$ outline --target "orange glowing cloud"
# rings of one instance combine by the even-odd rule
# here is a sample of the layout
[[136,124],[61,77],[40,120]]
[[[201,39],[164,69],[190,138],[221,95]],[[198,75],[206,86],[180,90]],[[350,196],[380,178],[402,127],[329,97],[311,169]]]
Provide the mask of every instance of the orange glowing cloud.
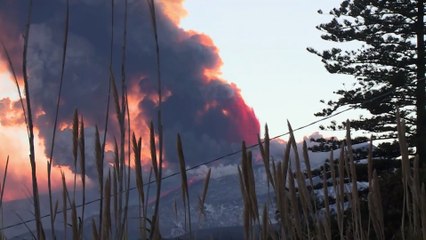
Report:
[[24,118],[20,104],[18,101],[13,101],[9,98],[2,98],[4,99],[0,99],[0,114],[1,112],[0,119],[0,123],[4,126],[19,125],[24,123]]
[[[158,96],[155,94],[148,95],[140,91],[140,88],[136,86],[138,81],[134,81],[132,86],[130,86],[128,94],[128,105],[129,107],[131,127],[136,137],[136,138],[141,137],[142,141],[142,153],[141,155],[142,165],[147,165],[151,164],[151,160],[150,143],[149,141],[150,137],[149,122],[146,120],[147,118],[139,107],[139,103],[146,97],[150,99],[158,105]],[[172,95],[171,91],[165,91],[164,94],[163,101]],[[156,143],[158,144],[158,135],[155,138]],[[139,79],[144,79],[141,77],[136,77]],[[132,166],[135,164],[132,162]],[[157,150],[157,155],[159,154]]]
[[179,25],[180,19],[181,19],[187,15],[187,11],[184,9],[183,4],[184,0],[161,0],[160,2],[160,6],[162,10],[163,13],[173,22],[177,25]]
[[[189,38],[196,38],[199,43],[204,46],[211,50],[211,51],[217,55],[219,55],[219,50],[212,39],[208,35],[191,30],[187,30],[185,35]],[[221,68],[223,66],[223,62],[221,58],[217,58],[212,64],[208,66],[204,66],[203,70],[203,74],[205,78],[206,81],[210,81],[212,79],[217,79],[222,75]]]
[[0,54],[0,90],[1,88],[0,95],[0,99],[9,98],[9,99],[14,101],[19,100],[19,97],[16,85],[12,79],[12,77],[9,71],[7,62],[2,60]]
[[[0,168],[3,174],[7,157],[9,156],[9,164],[6,182],[4,201],[7,201],[29,197],[27,189],[31,189],[31,169],[29,159],[29,151],[27,135],[25,125],[21,124],[10,126],[4,126],[0,124],[0,152]],[[35,128],[35,146],[37,170],[37,179],[41,195],[42,194],[47,193],[47,165],[48,159],[44,154],[45,148],[43,142],[38,137],[38,130]],[[56,190],[61,188],[61,170],[69,181],[73,175],[69,168],[52,167],[51,180],[52,178],[52,189]]]
[[[29,159],[29,146],[26,128],[23,117],[22,109],[18,100],[18,96],[16,88],[10,74],[5,66],[4,61],[0,61],[0,85],[2,89],[0,99],[0,171],[3,175],[7,157],[9,156],[9,163],[6,181],[4,200],[7,201],[29,197],[28,189],[31,189],[31,169]],[[39,185],[40,193],[47,193],[47,165],[48,159],[45,155],[45,149],[44,142],[39,137],[39,132],[36,127],[34,130],[35,138],[35,152],[37,168],[37,180]],[[52,167],[51,177],[52,181],[52,189],[61,189],[61,172],[63,172],[68,179],[72,179],[73,173],[67,168]]]

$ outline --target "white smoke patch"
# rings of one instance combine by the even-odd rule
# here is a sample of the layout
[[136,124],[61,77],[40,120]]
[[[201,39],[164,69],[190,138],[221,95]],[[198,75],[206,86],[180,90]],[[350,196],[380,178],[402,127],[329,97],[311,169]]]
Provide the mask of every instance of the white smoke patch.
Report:
[[197,179],[204,179],[208,172],[210,168],[211,170],[211,179],[217,179],[222,178],[228,176],[234,176],[238,174],[238,169],[239,165],[237,164],[223,165],[225,164],[218,164],[218,165],[210,167],[206,165],[203,165],[195,169],[190,171],[188,174]]

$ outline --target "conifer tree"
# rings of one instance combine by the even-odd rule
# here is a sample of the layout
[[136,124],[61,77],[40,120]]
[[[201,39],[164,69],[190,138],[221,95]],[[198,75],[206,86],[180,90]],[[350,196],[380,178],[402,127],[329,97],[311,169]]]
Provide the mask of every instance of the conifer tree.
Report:
[[[351,46],[360,46],[354,49],[347,46],[321,51],[308,47],[308,51],[321,57],[326,69],[333,74],[344,74],[354,76],[356,80],[352,89],[338,89],[334,93],[338,95],[338,99],[328,101],[326,107],[315,116],[329,116],[341,107],[348,106],[367,110],[370,114],[354,119],[351,123],[352,128],[376,133],[383,138],[396,137],[396,122],[395,117],[396,109],[399,108],[401,116],[406,122],[410,143],[416,148],[422,163],[426,166],[426,140],[425,85],[424,0],[344,0],[339,7],[333,9],[328,13],[318,10],[320,14],[329,14],[334,17],[330,22],[321,24],[316,28],[323,32],[322,39],[335,42],[337,46],[343,43],[352,42]],[[335,124],[327,128],[343,127]]]

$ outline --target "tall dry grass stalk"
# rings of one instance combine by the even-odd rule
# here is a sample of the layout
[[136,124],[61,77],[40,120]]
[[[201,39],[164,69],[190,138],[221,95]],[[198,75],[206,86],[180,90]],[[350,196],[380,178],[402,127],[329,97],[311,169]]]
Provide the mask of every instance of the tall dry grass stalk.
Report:
[[140,137],[137,141],[135,136],[133,133],[132,142],[134,157],[135,166],[134,168],[136,179],[135,178],[136,183],[136,187],[138,191],[139,195],[139,225],[141,237],[142,239],[146,239],[147,237],[147,222],[146,218],[147,214],[145,206],[145,201],[144,184],[142,172],[141,156],[142,152],[142,140]]
[[103,195],[104,201],[103,218],[102,227],[99,229],[102,229],[101,239],[105,239],[106,240],[111,239],[112,230],[111,227],[111,183],[111,173],[109,170],[108,175],[108,176],[105,183],[104,196]]
[[86,196],[86,156],[85,137],[85,133],[84,131],[85,127],[83,118],[82,116],[80,123],[79,145],[80,153],[80,172],[82,187],[82,199],[81,214],[79,218],[80,219],[78,233],[81,239],[84,237],[84,222],[85,218]]
[[[424,184],[421,186],[419,171],[420,171],[418,155],[411,161],[409,157],[408,144],[405,136],[406,132],[404,119],[401,118],[398,109],[397,114],[397,121],[398,137],[400,145],[401,159],[401,166],[403,189],[403,204],[401,226],[401,234],[403,239],[425,239],[426,234],[426,216],[424,188]],[[406,226],[406,219],[408,219],[408,226]]]
[[369,216],[369,220],[366,238],[370,238],[370,223],[371,223],[376,234],[376,239],[385,239],[384,218],[383,213],[382,200],[381,196],[380,191],[379,181],[377,173],[373,166],[373,140],[372,142],[373,136],[370,137],[370,142],[368,150],[368,166],[367,164],[369,191],[367,200],[368,204]]
[[[159,40],[156,9],[156,3],[152,0],[146,0],[149,10],[154,38],[156,58],[156,63],[158,91],[158,119],[157,123],[158,139],[158,148],[155,148],[154,128],[152,122],[150,126],[150,134],[151,152],[154,174],[156,178],[156,183],[157,187],[155,204],[154,213],[152,220],[150,238],[153,239],[160,239],[159,224],[159,208],[161,189],[162,168],[163,154],[163,143],[162,108],[162,86],[160,53]],[[157,154],[156,150],[158,151],[158,158],[153,156]]]
[[242,144],[242,158],[241,165],[238,169],[240,180],[240,185],[242,193],[244,206],[244,223],[245,235],[246,239],[255,239],[256,237],[254,229],[256,223],[260,224],[256,191],[255,188],[255,182],[253,169],[252,162],[252,155],[250,151],[248,151],[244,141]]
[[384,222],[382,202],[380,191],[379,180],[377,174],[378,173],[374,170],[372,179],[371,180],[371,185],[369,189],[368,200],[369,216],[375,232],[376,234],[377,239],[383,240],[385,237]]
[[55,201],[55,205],[53,205],[52,189],[51,172],[52,167],[52,163],[53,162],[49,161],[47,163],[47,172],[48,182],[49,202],[50,219],[51,227],[51,238],[54,240],[56,239],[55,223],[56,217],[58,210],[58,204],[59,204],[58,200]]
[[340,154],[338,162],[338,178],[337,187],[336,198],[337,220],[338,224],[339,234],[341,240],[345,239],[344,236],[344,200],[345,196],[344,187],[344,179],[345,179],[344,175],[345,155],[345,150],[343,142],[340,148]]
[[[3,200],[5,191],[7,175],[9,162],[9,156],[7,156],[6,162],[4,170],[2,182],[0,184],[0,227],[3,227],[4,218],[3,213]],[[0,233],[0,239],[6,239],[6,238],[1,230]]]
[[358,189],[357,178],[354,161],[352,145],[350,131],[350,124],[349,119],[346,123],[346,139],[348,158],[346,158],[349,165],[350,171],[350,176],[352,185],[351,194],[351,206],[353,221],[353,228],[354,234],[357,238],[361,240],[365,239],[363,230],[359,196]]
[[263,142],[260,138],[260,136],[258,136],[258,144],[261,155],[265,169],[266,174],[268,182],[268,189],[270,185],[275,189],[275,185],[271,170],[270,157],[270,141],[268,125],[265,125],[265,130]]
[[64,238],[66,240],[68,235],[67,233],[68,225],[68,218],[67,214],[68,208],[68,199],[69,201],[68,191],[66,183],[65,175],[62,171],[61,173],[62,187],[62,208],[63,220]]
[[191,214],[190,203],[189,195],[188,184],[186,170],[185,158],[184,156],[182,142],[180,135],[178,133],[177,138],[177,150],[179,159],[179,163],[182,183],[181,182],[182,198],[184,206],[185,218],[185,229],[188,224],[190,237],[192,240]]
[[[159,155],[157,159],[157,149],[155,139],[155,133],[153,124],[151,121],[150,128],[150,150],[153,169],[156,185],[156,192],[154,212],[153,216],[151,220],[151,226],[150,239],[160,239],[159,222],[159,209],[160,199],[162,180],[162,151],[159,151]],[[162,135],[160,131],[160,139]],[[160,144],[160,148],[163,146]]]
[[62,93],[62,89],[64,77],[66,57],[68,43],[69,21],[69,0],[67,0],[66,4],[65,17],[64,37],[63,48],[62,61],[61,68],[60,81],[57,100],[56,104],[55,119],[54,123],[51,143],[50,154],[50,158],[48,163],[48,185],[49,201],[50,219],[51,235],[52,239],[56,240],[55,227],[55,223],[56,211],[57,207],[53,207],[52,193],[51,182],[51,169],[53,161],[54,148],[55,144],[55,139],[57,127],[59,112],[59,107]]
[[198,221],[202,222],[202,221],[205,217],[205,203],[207,195],[209,184],[210,179],[211,175],[211,168],[209,168],[208,172],[205,177],[204,182],[203,192],[202,193],[200,197],[199,195],[199,202],[200,220]]
[[[107,138],[109,118],[111,98],[112,84],[113,77],[112,73],[113,63],[113,57],[114,35],[114,11],[115,7],[114,0],[111,0],[111,27],[110,50],[109,68],[108,86],[107,99],[105,119],[103,137],[102,145],[100,144],[99,133],[98,127],[96,126],[97,133],[96,140],[96,160],[98,176],[98,180],[100,192],[100,196],[103,196],[104,186],[104,180],[103,166],[106,142]],[[101,197],[99,207],[99,230],[97,235],[102,239],[102,235],[103,229],[102,231],[103,215],[103,200]],[[93,226],[96,228],[96,225]]]
[[102,225],[103,207],[104,197],[103,199],[104,193],[103,195],[104,189],[104,174],[103,167],[104,163],[103,158],[103,152],[100,140],[99,131],[97,126],[96,125],[95,132],[95,148],[96,166],[98,178],[98,182],[99,194],[101,196],[100,200],[99,209],[99,229],[97,229],[96,224],[97,223],[93,221],[92,225],[94,230],[98,231],[92,236],[96,236],[98,237],[94,239],[102,239]]
[[402,238],[406,239],[405,226],[407,215],[408,215],[409,222],[408,229],[412,229],[411,218],[410,195],[408,191],[408,186],[410,183],[409,179],[410,173],[410,165],[409,160],[408,145],[405,138],[405,127],[404,120],[400,118],[399,111],[397,113],[397,126],[399,142],[401,155],[401,169],[402,173],[403,193],[403,202],[402,217],[401,224]]
[[[331,216],[329,200],[328,188],[327,179],[326,169],[324,167],[323,176],[323,185],[324,201],[325,215],[325,219],[317,219],[319,225],[321,222],[324,229],[325,236],[327,240],[331,240],[332,239],[331,226]],[[331,153],[331,158],[329,159],[333,159],[332,156],[332,151]]]
[[[301,200],[302,211],[304,217],[304,221],[306,225],[307,238],[311,238],[311,232],[310,219],[313,212],[313,208],[310,195],[306,185],[304,173],[303,175],[301,168],[301,163],[295,139],[293,130],[290,123],[287,121],[290,135],[290,141],[294,151],[296,167],[296,179],[298,188],[299,196]],[[304,151],[304,155],[309,165],[308,153],[307,152],[307,147],[305,153]]]
[[26,106],[28,121],[28,138],[29,142],[30,154],[31,175],[33,196],[34,212],[35,217],[37,234],[37,238],[41,240],[45,238],[44,230],[42,225],[40,209],[39,194],[37,179],[36,166],[36,161],[34,145],[34,128],[32,116],[31,99],[29,88],[29,82],[27,70],[27,64],[28,46],[30,35],[30,30],[32,14],[33,2],[34,1],[30,0],[29,5],[28,11],[28,15],[24,37],[23,63],[23,75],[25,95],[26,102]]

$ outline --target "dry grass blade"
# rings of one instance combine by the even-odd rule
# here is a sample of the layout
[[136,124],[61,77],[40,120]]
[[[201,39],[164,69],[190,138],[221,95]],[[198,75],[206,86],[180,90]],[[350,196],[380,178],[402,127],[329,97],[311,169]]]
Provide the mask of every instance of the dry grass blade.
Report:
[[138,192],[141,199],[142,205],[144,204],[144,199],[145,201],[143,186],[144,185],[143,180],[142,173],[141,156],[142,150],[141,139],[140,137],[137,141],[135,135],[133,134],[132,140],[134,156],[135,167],[134,172],[135,170],[136,179],[136,183]]
[[3,201],[4,194],[5,190],[7,176],[9,161],[9,156],[7,156],[7,158],[4,171],[3,175],[3,179],[1,183],[0,194],[0,209],[2,209]]
[[[368,183],[369,185],[368,188],[370,192],[372,189],[373,170],[373,152],[372,150],[373,146],[372,144],[373,140],[373,136],[370,137],[370,142],[368,150],[367,163]],[[371,221],[373,220],[371,216],[369,216],[367,234],[367,238],[371,237],[370,236],[370,231]],[[370,210],[370,198],[369,195],[367,201],[369,205],[369,212]]]
[[62,207],[63,219],[64,237],[65,240],[67,239],[67,233],[68,219],[67,215],[68,197],[68,192],[66,183],[65,176],[63,172],[61,172],[62,180]]
[[263,144],[260,138],[260,136],[258,136],[258,145],[260,150],[266,173],[268,181],[268,188],[270,183],[274,189],[275,187],[270,167],[270,140],[268,127],[269,126],[265,125],[265,133],[264,137]]
[[73,125],[72,129],[73,137],[73,152],[74,164],[76,165],[78,155],[78,146],[79,128],[79,124],[78,113],[77,108],[74,112],[73,119]]
[[339,176],[337,184],[336,199],[337,219],[340,239],[343,240],[344,238],[344,193],[345,195],[344,188],[344,180],[345,176],[344,175],[345,153],[345,149],[343,143],[342,144],[340,150],[340,154],[338,164],[338,176]]
[[78,240],[79,238],[79,228],[78,217],[75,200],[72,200],[71,207],[71,224],[73,240]]
[[348,159],[350,170],[350,175],[352,183],[352,188],[351,192],[352,198],[352,205],[351,207],[353,215],[354,227],[354,232],[357,237],[357,239],[364,239],[364,235],[362,227],[361,215],[360,202],[358,191],[357,177],[353,155],[353,151],[352,146],[350,132],[350,123],[348,120],[346,123],[346,139],[349,159]]
[[154,0],[146,0],[147,3],[149,8],[151,20],[152,25],[153,29],[155,44],[156,56],[157,76],[158,87],[159,107],[159,123],[161,123],[161,115],[162,95],[162,88],[161,73],[160,56],[159,39],[158,34],[157,19],[156,8]]
[[381,239],[381,240],[385,239],[384,225],[383,212],[382,201],[380,191],[379,182],[377,174],[378,173],[374,170],[372,179],[371,188],[369,189],[368,200],[369,214],[373,225],[374,231],[375,229],[377,239]]
[[140,221],[141,237],[142,239],[146,239],[146,214],[144,205],[145,203],[144,186],[142,172],[141,160],[142,146],[142,140],[140,137],[137,141],[134,133],[132,137],[132,141],[134,156],[135,165],[134,169],[136,178],[136,184],[139,195],[140,202],[139,206],[140,208],[139,213],[139,215],[142,210],[142,216],[139,216]]
[[268,240],[269,238],[270,228],[269,223],[268,212],[268,208],[266,204],[265,204],[263,209],[262,220],[262,226],[261,239],[264,240]]
[[281,196],[280,207],[280,211],[281,219],[284,221],[280,224],[285,227],[282,227],[281,235],[285,238],[288,235],[287,232],[293,231],[293,227],[287,227],[290,226],[290,214],[288,201],[289,199],[287,192],[285,190],[287,186],[287,181],[289,169],[290,159],[291,143],[292,142],[288,141],[285,149],[283,162],[282,166],[277,169],[277,171],[278,179],[275,181],[282,181],[281,186],[279,188],[277,183],[277,188],[279,189],[279,193]]
[[74,193],[75,195],[76,187],[76,179],[77,177],[75,173],[77,170],[78,153],[79,141],[79,125],[78,112],[76,109],[74,112],[73,125],[72,134],[73,132],[72,139],[73,143],[73,147],[74,173]]
[[369,188],[371,187],[371,183],[373,175],[373,138],[371,135],[368,151],[368,176]]
[[251,210],[251,215],[253,223],[256,219],[258,223],[260,223],[259,218],[258,206],[257,201],[257,197],[255,189],[255,184],[253,167],[252,162],[252,154],[249,150],[248,152],[245,143],[243,143],[243,148],[245,152],[246,153],[244,158],[243,159],[243,175],[245,179],[246,188],[248,193]]
[[155,139],[155,135],[153,123],[151,120],[150,125],[150,149],[152,164],[153,169],[155,177],[157,184],[158,184],[160,180],[157,157],[156,144]]
[[[118,200],[119,196],[117,195],[119,194],[118,189],[118,181],[117,170],[115,169],[114,168],[112,174],[112,178],[110,181],[112,191],[111,195],[113,196],[114,214],[114,218],[115,224],[114,224],[116,232],[115,233],[117,236],[118,232],[118,228],[119,214],[118,207],[119,209]],[[110,229],[110,230],[112,234],[112,229]],[[104,189],[104,193],[105,195],[105,191]]]
[[97,126],[96,125],[95,140],[95,150],[96,162],[96,166],[98,177],[98,181],[99,195],[101,196],[100,200],[99,211],[99,230],[97,234],[100,238],[102,234],[102,228],[103,208],[103,197],[102,199],[104,189],[103,182],[104,182],[103,161],[103,152],[100,140],[99,131]]
[[37,180],[36,165],[35,157],[34,138],[34,129],[32,116],[31,101],[28,78],[27,67],[27,59],[30,31],[30,26],[32,15],[33,2],[34,1],[30,0],[29,4],[28,15],[25,31],[24,38],[23,63],[23,74],[25,93],[26,104],[27,108],[28,119],[28,138],[30,150],[30,155],[31,175],[32,183],[34,211],[36,224],[37,234],[37,238],[40,240],[45,239],[45,236],[41,219],[40,208],[39,193]]
[[[113,79],[114,76],[112,70],[113,55],[114,35],[114,0],[111,0],[111,28],[110,51],[110,57],[109,72],[108,87],[107,100],[105,120],[103,139],[101,150],[97,149],[96,151],[97,161],[97,167],[99,182],[100,196],[103,196],[104,189],[103,178],[104,178],[103,169],[104,156],[108,129],[109,116],[111,97],[111,91]],[[99,209],[99,230],[98,234],[102,239],[102,235],[103,231],[102,229],[103,217],[103,199],[101,199]],[[96,148],[98,148],[98,144],[96,144]],[[100,157],[97,155],[100,154]]]
[[54,219],[53,204],[52,190],[51,181],[51,171],[52,163],[53,162],[49,161],[47,163],[47,169],[48,185],[49,203],[50,216],[51,230],[51,235],[52,239],[56,239],[55,227],[54,223]]
[[331,240],[332,239],[331,226],[331,218],[329,202],[329,198],[327,180],[327,176],[325,168],[324,167],[323,176],[323,190],[324,196],[325,216],[325,220],[323,220],[324,229],[325,235],[327,240]]
[[96,223],[94,219],[92,219],[92,239],[96,240],[100,240],[101,239],[97,228]]
[[131,132],[130,117],[130,113],[129,109],[127,91],[125,94],[126,103],[125,106],[126,106],[127,120],[128,128],[127,135],[128,133],[127,144],[127,170],[126,175],[127,173],[127,179],[125,187],[125,198],[124,213],[122,227],[123,237],[126,237],[128,233],[128,212],[130,196],[130,192],[131,188],[130,189],[131,179],[131,169],[132,171],[131,164]]
[[64,79],[65,67],[67,48],[69,24],[69,0],[67,0],[66,3],[65,24],[64,38],[63,47],[62,61],[60,79],[58,94],[56,105],[55,117],[53,129],[53,130],[50,153],[50,162],[52,161],[53,157],[55,143],[56,131],[58,121],[59,111],[59,107],[62,94],[63,80]]
[[80,170],[82,186],[82,206],[81,219],[79,230],[79,235],[82,239],[84,235],[83,229],[84,229],[85,210],[86,200],[86,164],[85,143],[85,134],[84,129],[85,127],[83,118],[81,118],[80,129],[79,139],[80,159]]
[[113,175],[112,182],[110,183],[112,186],[113,195],[114,215],[114,220],[116,229],[116,235],[119,235],[118,230],[120,225],[120,209],[121,207],[119,203],[119,199],[121,199],[119,187],[119,183],[120,165],[119,154],[118,145],[116,140],[115,138],[114,149],[114,160]]
[[[153,28],[154,37],[155,43],[156,61],[157,71],[158,95],[158,123],[159,145],[158,149],[159,151],[158,164],[156,158],[152,157],[153,167],[157,166],[157,169],[154,169],[154,173],[156,174],[157,186],[156,200],[153,219],[152,225],[152,229],[150,238],[156,239],[160,237],[159,230],[158,216],[160,196],[161,190],[161,184],[163,149],[163,138],[162,115],[162,84],[161,75],[160,54],[159,41],[157,25],[157,19],[156,8],[155,4],[153,0],[147,0],[151,21]],[[153,149],[154,144],[152,142],[154,137],[151,137],[151,156],[156,155],[155,147]],[[151,133],[153,133],[153,128],[151,123]]]
[[181,184],[182,193],[182,197],[184,205],[185,214],[185,229],[186,227],[186,222],[187,218],[186,216],[188,216],[188,221],[190,236],[191,239],[192,237],[191,216],[189,195],[188,184],[188,182],[186,172],[186,167],[181,138],[179,134],[177,136],[177,150],[179,159],[179,163],[182,183]]
[[[0,220],[0,227],[3,227],[3,221],[4,223],[3,214],[3,200],[5,189],[7,176],[9,161],[9,156],[7,156],[7,158],[3,175],[3,181],[1,182],[0,191],[0,212],[1,216]],[[1,230],[0,231],[0,239],[6,239]]]
[[251,239],[251,232],[250,230],[252,229],[250,223],[250,209],[248,201],[249,197],[248,198],[246,187],[244,181],[245,181],[243,175],[242,171],[240,167],[238,167],[239,179],[240,184],[240,188],[243,198],[243,219],[244,233],[245,239]]
[[[312,177],[313,179],[311,168],[310,160],[308,152],[308,149],[306,141],[303,141],[303,151],[304,161],[306,168],[306,170],[308,177],[311,189],[312,187],[313,189],[313,182]],[[316,209],[316,204],[315,207],[314,205],[315,209]]]
[[287,183],[287,176],[289,171],[288,171],[290,163],[290,155],[291,147],[291,143],[290,139],[287,143],[284,154],[283,164],[282,169],[283,181],[283,186],[286,187]]
[[[406,212],[410,216],[411,210],[410,204],[411,200],[410,199],[410,195],[408,190],[410,171],[409,155],[408,150],[408,146],[405,135],[405,125],[404,120],[400,118],[399,109],[397,111],[397,123],[398,137],[400,149],[401,157],[402,180],[403,184],[403,204],[401,224],[401,230],[402,238],[405,239],[405,226]],[[409,221],[409,228],[411,228],[411,218],[412,217],[408,217]]]
[[159,209],[161,189],[162,167],[162,127],[160,121],[159,130],[159,155],[157,160],[157,157],[154,128],[153,129],[153,124],[151,121],[150,128],[150,146],[152,162],[153,167],[157,185],[154,212],[152,219],[151,229],[150,236],[151,239],[160,239],[159,220]]
[[101,230],[102,228],[102,234],[101,236],[103,240],[111,239],[110,238],[110,233],[112,232],[111,225],[111,213],[110,209],[111,195],[111,174],[110,171],[106,180],[105,185],[104,195],[103,197],[105,202],[104,203],[103,216],[103,220]]
[[56,239],[54,216],[56,214],[56,210],[54,214],[52,199],[51,173],[52,163],[53,159],[53,155],[55,143],[56,129],[58,122],[60,99],[61,101],[63,83],[65,70],[65,62],[67,53],[68,39],[69,17],[69,0],[67,0],[66,4],[65,19],[65,25],[63,49],[62,56],[61,75],[59,85],[58,96],[56,104],[55,119],[53,128],[52,141],[50,151],[50,160],[48,163],[48,185],[49,195],[50,223],[52,238]]
[[205,202],[208,190],[209,183],[211,175],[211,169],[210,167],[204,181],[204,185],[202,194],[200,198],[200,207],[199,205],[200,212],[202,216],[205,216]]
[[289,187],[290,203],[291,207],[290,208],[292,211],[292,217],[291,221],[293,226],[292,229],[294,229],[298,239],[303,239],[302,229],[301,226],[300,211],[296,193],[295,184],[295,180],[292,172],[290,171],[288,175],[289,177]]
[[336,194],[337,190],[337,186],[336,169],[334,157],[334,150],[330,151],[330,158],[329,156],[330,162],[329,160],[331,176],[332,179],[333,189]]
[[282,162],[278,162],[278,164],[275,168],[275,164],[273,164],[273,174],[275,181],[276,186],[275,191],[277,208],[278,216],[277,216],[281,231],[281,236],[284,240],[286,238],[286,234],[287,230],[286,227],[288,226],[287,221],[288,217],[287,210],[287,203],[285,193],[284,194],[285,189],[283,173],[282,166]]
[[251,203],[254,220],[258,220],[257,221],[260,225],[259,213],[258,209],[257,196],[255,189],[255,181],[253,168],[252,159],[252,154],[250,150],[248,153],[248,166],[247,171],[248,169],[248,173],[249,179],[248,177],[250,188],[249,187],[250,192],[249,192],[252,204]]
[[123,125],[123,121],[121,115],[121,108],[120,104],[118,91],[117,88],[116,82],[112,68],[110,68],[110,72],[112,87],[113,96],[114,100],[114,104],[117,116],[117,118],[119,122],[119,126],[121,126]]
[[248,152],[244,141],[242,144],[242,157],[241,170],[239,170],[240,176],[240,184],[242,192],[244,205],[244,222],[246,230],[246,235],[248,239],[254,238],[253,231],[253,227],[255,222],[260,223],[258,208],[256,191],[255,190],[255,185],[253,169],[252,164],[252,156],[251,152]]
[[[310,228],[309,217],[312,212],[312,204],[310,200],[309,194],[306,186],[305,177],[301,169],[301,164],[296,142],[293,130],[289,122],[288,123],[287,121],[290,134],[290,140],[289,140],[293,148],[295,157],[296,169],[296,178],[298,189],[300,195],[302,210],[306,227],[307,235],[308,238],[311,238]],[[308,155],[307,151],[304,155]]]

